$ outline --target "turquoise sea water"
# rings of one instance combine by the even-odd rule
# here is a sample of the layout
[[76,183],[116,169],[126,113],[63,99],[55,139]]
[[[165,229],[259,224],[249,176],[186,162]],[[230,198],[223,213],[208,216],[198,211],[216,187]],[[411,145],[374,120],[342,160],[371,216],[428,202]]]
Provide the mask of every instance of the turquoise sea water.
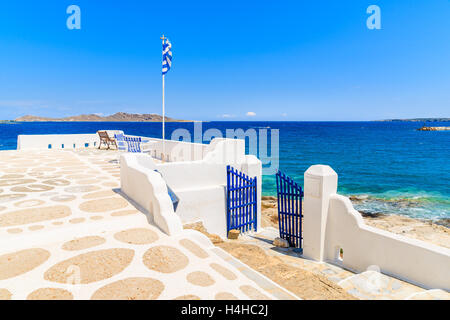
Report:
[[[346,195],[358,195],[360,200],[356,204],[358,210],[370,212],[395,213],[416,217],[435,219],[450,218],[450,131],[436,132],[421,132],[416,130],[423,123],[401,122],[205,122],[202,129],[217,128],[225,134],[225,129],[279,129],[279,162],[281,170],[303,184],[303,173],[311,164],[328,164],[339,174],[339,192]],[[0,149],[16,149],[17,134],[93,133],[102,129],[120,129],[129,134],[156,137],[161,137],[161,123],[85,123],[47,123],[0,124]],[[263,195],[275,195],[276,189],[274,176],[263,176]],[[192,132],[193,123],[167,123],[167,137],[175,128],[185,128]],[[450,123],[433,123],[433,126],[450,126]]]

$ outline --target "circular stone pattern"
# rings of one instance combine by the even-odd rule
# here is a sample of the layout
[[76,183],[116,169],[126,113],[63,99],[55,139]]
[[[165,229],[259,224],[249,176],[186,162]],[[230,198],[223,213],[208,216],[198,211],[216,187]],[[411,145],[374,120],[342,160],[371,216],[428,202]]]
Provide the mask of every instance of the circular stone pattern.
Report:
[[36,182],[36,180],[32,179],[10,179],[6,180],[0,180],[0,186],[11,186],[25,184]]
[[55,196],[59,194],[58,192],[48,192],[44,193],[41,193],[40,196],[43,197],[48,197]]
[[198,257],[203,259],[208,257],[209,256],[207,252],[197,245],[197,244],[190,240],[186,239],[183,239],[179,241],[181,245],[190,251],[195,255]]
[[108,187],[114,187],[112,188],[117,187],[120,185],[118,183],[112,182],[106,182],[101,185]]
[[33,225],[35,226],[30,226],[28,229],[31,231],[35,231],[40,230],[44,228],[44,226],[40,225]]
[[35,177],[38,178],[42,180],[50,180],[57,179],[61,178],[61,175],[59,174],[43,174]]
[[22,174],[7,174],[2,176],[1,175],[0,179],[17,179],[22,178],[25,176]]
[[6,254],[0,256],[0,280],[8,279],[23,274],[32,270],[48,260],[50,253],[46,250],[38,248],[34,248],[32,249],[27,249],[12,253]]
[[232,294],[227,292],[219,292],[219,293],[215,295],[215,299],[218,300],[237,300],[239,299]]
[[194,272],[190,273],[187,276],[187,281],[195,285],[205,287],[213,285],[215,282],[207,273],[199,271]]
[[0,287],[0,300],[11,300],[11,298],[12,294],[6,289],[1,289]]
[[128,203],[125,199],[118,197],[112,198],[106,198],[87,201],[83,203],[79,206],[80,210],[91,213],[105,212],[115,210],[122,209],[126,207]]
[[180,296],[172,300],[201,300],[200,297],[199,297],[195,295],[182,295],[184,296]]
[[20,228],[10,228],[12,229],[8,229],[7,232],[11,234],[15,234],[23,232],[24,231]]
[[4,195],[0,195],[0,203],[10,202],[24,197],[27,195],[23,194],[2,194]]
[[101,188],[97,186],[87,185],[82,185],[80,186],[74,186],[66,188],[65,191],[69,193],[85,193],[95,191]]
[[71,211],[69,207],[63,206],[54,206],[52,207],[34,208],[24,209],[17,211],[10,212],[0,215],[0,227],[22,225],[22,224],[35,223],[43,221],[56,219],[65,217],[70,215]]
[[32,169],[32,172],[43,172],[54,171],[58,169],[54,167],[53,167],[39,167]]
[[85,218],[75,218],[70,220],[69,219],[69,223],[76,224],[81,223],[85,221]]
[[157,233],[151,230],[143,228],[133,228],[135,229],[130,229],[119,232],[114,234],[114,238],[119,241],[130,244],[135,244],[139,245],[152,243],[159,239]]
[[71,201],[77,198],[73,195],[57,195],[49,199],[53,200],[51,201],[60,202],[66,202]]
[[212,268],[219,273],[224,277],[229,280],[233,280],[237,279],[237,277],[233,272],[222,266],[216,263],[212,263],[210,264],[211,268]]
[[84,174],[74,174],[72,175],[67,175],[66,178],[71,180],[78,179],[85,179],[92,178],[92,176]]
[[70,181],[63,179],[50,179],[48,180],[42,181],[43,184],[46,184],[54,186],[66,186],[70,184]]
[[94,184],[98,182],[98,179],[88,179],[84,180],[77,180],[76,183],[80,185],[85,185]]
[[254,300],[271,300],[270,298],[260,292],[260,291],[253,287],[249,285],[242,285],[244,286],[240,286],[240,290],[250,298]]
[[23,208],[34,207],[45,203],[44,201],[36,199],[31,199],[33,200],[26,200],[18,202],[14,204],[16,207]]
[[110,197],[116,195],[116,194],[114,191],[110,190],[103,190],[105,191],[100,191],[83,195],[82,199],[88,199],[86,200],[101,198]]
[[173,247],[165,246],[158,246],[150,248],[146,251],[143,257],[143,262],[146,267],[152,270],[164,273],[172,273],[184,269],[188,265],[189,261],[188,257],[186,256],[177,249]]
[[91,299],[94,300],[154,300],[158,298],[164,289],[164,285],[161,281],[150,278],[136,277],[134,278],[129,278],[111,283],[97,290],[93,295]]
[[103,238],[98,236],[88,236],[76,239],[67,242],[62,245],[62,249],[64,250],[71,251],[81,250],[89,248],[100,245],[106,242],[107,241]]
[[122,216],[130,215],[139,213],[139,211],[135,210],[121,210],[123,211],[119,211],[111,213],[111,216],[117,217]]
[[74,274],[69,272],[68,273],[69,267],[77,266],[80,271],[80,279],[79,283],[86,284],[107,279],[123,271],[131,262],[134,256],[134,250],[118,248],[110,249],[88,252],[74,257],[59,263],[47,270],[44,275],[44,279],[50,281],[60,283],[67,283],[68,277],[73,278]]
[[73,296],[72,293],[66,290],[58,288],[42,288],[34,291],[28,295],[27,300],[73,300]]
[[11,191],[16,192],[23,192],[27,193],[36,192],[41,192],[48,191],[54,189],[54,187],[46,185],[38,184],[30,184],[32,185],[23,186],[19,186],[11,188]]

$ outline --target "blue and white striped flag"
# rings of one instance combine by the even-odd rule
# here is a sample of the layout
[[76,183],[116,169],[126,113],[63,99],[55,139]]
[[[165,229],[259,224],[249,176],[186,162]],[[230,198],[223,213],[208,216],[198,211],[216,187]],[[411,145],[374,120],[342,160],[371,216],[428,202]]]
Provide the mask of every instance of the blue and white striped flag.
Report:
[[171,44],[168,39],[164,39],[166,40],[163,40],[163,53],[162,70],[162,74],[164,75],[170,70],[171,66],[172,57],[171,46],[172,48]]

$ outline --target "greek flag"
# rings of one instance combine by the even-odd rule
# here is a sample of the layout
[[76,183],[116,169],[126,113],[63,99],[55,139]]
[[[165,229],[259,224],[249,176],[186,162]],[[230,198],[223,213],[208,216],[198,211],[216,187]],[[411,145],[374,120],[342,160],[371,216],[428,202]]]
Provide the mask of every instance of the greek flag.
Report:
[[164,75],[170,70],[171,66],[172,55],[171,48],[172,47],[171,44],[168,39],[165,39],[163,42],[163,53],[162,70],[162,74]]

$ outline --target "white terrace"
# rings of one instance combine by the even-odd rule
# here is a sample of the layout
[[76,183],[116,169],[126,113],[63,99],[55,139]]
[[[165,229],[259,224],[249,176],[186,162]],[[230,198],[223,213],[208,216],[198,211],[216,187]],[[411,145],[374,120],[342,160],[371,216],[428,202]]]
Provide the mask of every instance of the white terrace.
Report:
[[117,151],[95,149],[99,142],[90,135],[40,137],[32,142],[19,137],[19,151],[0,151],[0,299],[72,299],[292,299],[298,298],[268,279],[252,270],[212,244],[207,237],[196,231],[179,229],[174,232],[168,232],[157,218],[153,220],[153,213],[129,198],[120,187],[120,171]]
[[[207,237],[196,231],[183,229],[183,224],[201,221],[209,232],[226,238],[226,167],[230,165],[249,176],[257,178],[257,226],[261,226],[261,161],[245,152],[245,140],[215,139],[208,145],[170,141],[141,137],[150,148],[149,154],[122,153],[110,150],[98,150],[99,139],[96,134],[73,135],[18,136],[18,151],[0,151],[0,298],[23,299],[27,298],[124,299],[195,299],[298,299],[294,295],[243,264],[212,244]],[[322,263],[326,262],[363,275],[374,266],[386,275],[412,283],[426,289],[450,290],[450,250],[367,226],[348,198],[337,194],[337,174],[328,166],[314,165],[305,172],[304,201],[303,257]],[[176,211],[168,192],[169,186],[181,200]]]

